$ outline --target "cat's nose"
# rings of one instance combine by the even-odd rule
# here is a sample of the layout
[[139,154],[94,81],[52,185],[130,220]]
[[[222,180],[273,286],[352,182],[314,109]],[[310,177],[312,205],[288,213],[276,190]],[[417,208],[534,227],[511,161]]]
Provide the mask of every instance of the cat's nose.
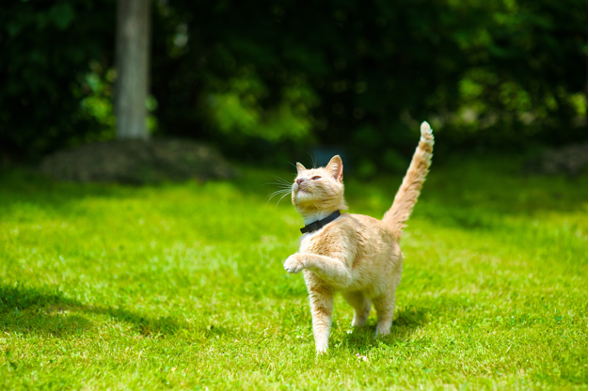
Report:
[[304,178],[300,178],[296,180],[297,185],[300,185],[304,180]]

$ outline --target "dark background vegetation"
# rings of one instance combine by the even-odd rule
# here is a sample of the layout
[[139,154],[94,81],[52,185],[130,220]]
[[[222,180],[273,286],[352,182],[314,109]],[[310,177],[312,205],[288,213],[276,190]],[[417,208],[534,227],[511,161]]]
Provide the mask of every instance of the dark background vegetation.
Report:
[[[363,174],[404,169],[418,138],[418,123],[427,119],[436,131],[438,157],[465,150],[510,150],[519,152],[543,146],[555,146],[587,140],[587,3],[579,0],[479,0],[315,1],[159,0],[152,3],[151,87],[149,127],[154,137],[187,137],[217,145],[230,159],[267,163],[298,158],[315,146],[343,147]],[[4,161],[34,162],[47,153],[91,141],[107,140],[114,137],[114,117],[112,111],[115,17],[116,5],[114,0],[8,0],[0,9],[0,152]]]

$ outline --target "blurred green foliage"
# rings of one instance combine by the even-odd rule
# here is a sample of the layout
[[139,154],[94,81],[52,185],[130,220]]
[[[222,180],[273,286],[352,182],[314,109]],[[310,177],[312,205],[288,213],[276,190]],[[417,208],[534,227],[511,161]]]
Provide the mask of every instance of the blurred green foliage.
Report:
[[[541,144],[557,145],[586,139],[587,109],[587,7],[581,0],[509,0],[501,1],[411,0],[364,2],[358,0],[310,2],[219,1],[159,0],[154,3],[150,110],[150,127],[155,134],[198,138],[213,142],[237,160],[246,156],[289,159],[311,145],[342,145],[356,162],[359,170],[368,176],[379,168],[391,170],[403,169],[417,139],[419,121],[429,120],[436,132],[438,153],[466,147],[517,148]],[[115,1],[63,0],[56,2],[29,0],[9,3],[0,10],[0,81],[0,141],[4,153],[15,151],[29,155],[47,152],[60,147],[113,136],[112,98]]]
[[223,133],[228,134],[243,133],[249,136],[261,138],[274,142],[287,138],[295,140],[300,140],[310,135],[313,129],[313,119],[309,111],[317,105],[318,100],[314,92],[303,80],[294,78],[279,91],[279,101],[270,108],[264,109],[262,105],[263,100],[269,95],[268,87],[259,77],[250,70],[246,70],[227,80],[215,80],[211,85],[211,91],[204,95],[203,104],[200,108],[207,115],[206,119]]
[[85,99],[92,94],[92,86],[87,79],[92,60],[110,64],[112,60],[112,48],[114,40],[114,1],[106,0],[98,2],[90,0],[44,1],[5,1],[0,8],[0,88],[0,152],[17,158],[38,156],[43,153],[59,148],[102,138],[105,125],[97,120],[94,113],[83,108]]

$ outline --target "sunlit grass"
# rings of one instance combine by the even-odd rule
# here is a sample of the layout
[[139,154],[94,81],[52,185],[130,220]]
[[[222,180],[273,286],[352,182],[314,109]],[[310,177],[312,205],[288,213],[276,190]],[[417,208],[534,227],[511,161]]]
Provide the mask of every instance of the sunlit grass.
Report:
[[[301,220],[286,200],[277,206],[266,198],[276,187],[265,185],[275,174],[291,179],[288,172],[242,168],[243,176],[234,182],[184,183],[141,188],[106,185],[54,184],[22,171],[5,172],[0,179],[0,346],[0,388],[93,389],[385,389],[587,389],[587,179],[524,177],[512,160],[490,159],[434,166],[402,242],[406,259],[391,336],[374,341],[375,314],[371,315],[367,329],[350,331],[352,312],[341,298],[337,298],[329,356],[316,358],[303,276],[285,274],[281,263],[296,250]],[[347,177],[347,196],[352,212],[381,216],[391,203],[401,178],[382,177],[367,184]]]

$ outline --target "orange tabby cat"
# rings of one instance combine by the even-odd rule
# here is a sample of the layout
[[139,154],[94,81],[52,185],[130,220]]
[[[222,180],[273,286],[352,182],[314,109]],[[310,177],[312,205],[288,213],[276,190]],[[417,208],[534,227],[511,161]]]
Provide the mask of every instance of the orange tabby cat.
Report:
[[307,169],[297,162],[298,175],[292,187],[292,202],[305,221],[307,232],[301,237],[299,253],[292,254],[283,265],[288,273],[298,273],[303,270],[306,284],[309,292],[315,342],[318,353],[326,352],[332,319],[333,299],[336,291],[342,292],[344,298],[354,309],[353,326],[363,326],[366,322],[373,304],[378,314],[376,336],[389,334],[395,305],[395,292],[401,277],[403,256],[399,246],[401,234],[416,202],[431,163],[434,141],[431,129],[426,121],[421,126],[421,138],[405,177],[391,207],[380,221],[368,216],[353,214],[339,214],[338,210],[348,209],[344,201],[343,166],[340,156],[334,156],[326,167]]

